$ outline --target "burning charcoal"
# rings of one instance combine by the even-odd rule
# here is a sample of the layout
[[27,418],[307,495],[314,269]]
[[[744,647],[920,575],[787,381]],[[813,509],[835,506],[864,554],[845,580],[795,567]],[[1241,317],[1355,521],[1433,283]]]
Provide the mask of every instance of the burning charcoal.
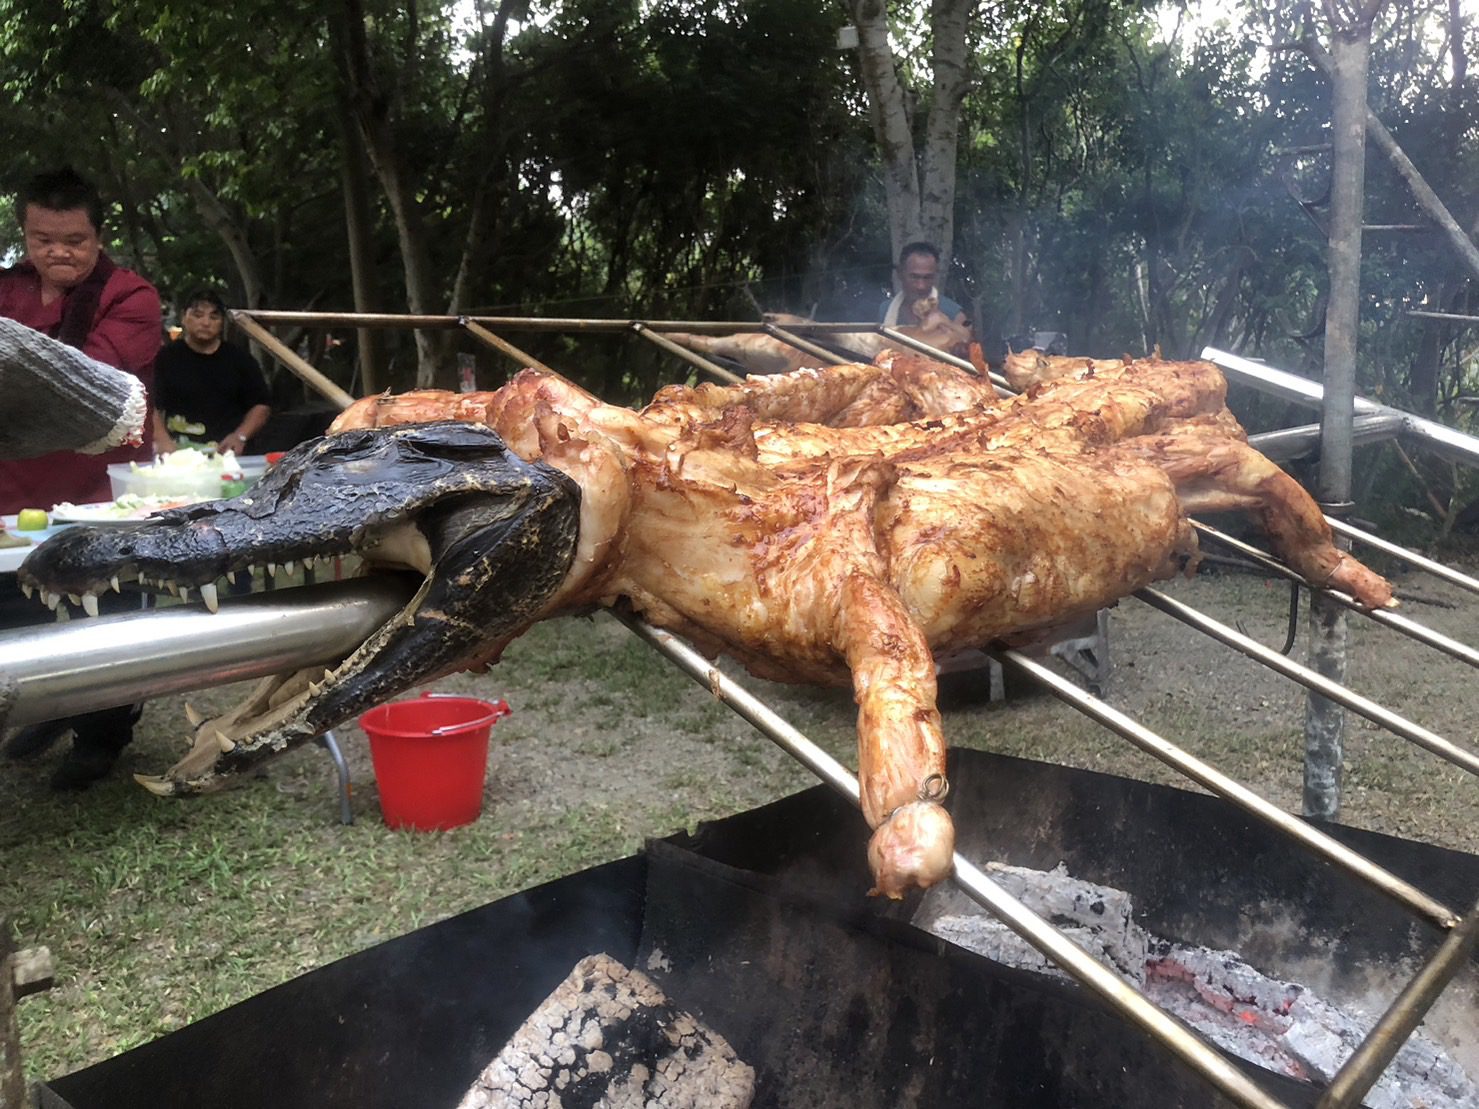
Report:
[[[1373,1020],[1352,1008],[1324,1001],[1303,985],[1269,977],[1232,952],[1180,944],[1152,935],[1134,922],[1132,900],[1126,892],[1072,878],[1061,864],[1051,872],[1001,865],[989,866],[991,877],[1006,891],[1052,923],[1092,955],[1141,988],[1149,999],[1230,1053],[1278,1073],[1306,1081],[1328,1082],[1369,1031]],[[1479,1104],[1479,1088],[1438,1044],[1420,1031],[1414,1032],[1363,1103],[1373,1109],[1468,1109]],[[1065,977],[1055,964],[957,891],[940,886],[927,893],[914,917],[915,925],[982,956],[1016,968]]]
[[752,1103],[754,1070],[738,1059],[724,1039],[672,1003],[650,979],[603,954],[586,957],[526,1021],[463,1098],[458,1109],[595,1109],[639,1109],[656,1104],[668,1109],[744,1109]]

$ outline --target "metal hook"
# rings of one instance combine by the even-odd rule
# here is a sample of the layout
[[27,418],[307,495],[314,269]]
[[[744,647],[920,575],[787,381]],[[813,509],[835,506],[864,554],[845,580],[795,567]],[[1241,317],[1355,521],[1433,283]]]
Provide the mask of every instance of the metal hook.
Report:
[[921,801],[932,802],[943,801],[948,794],[950,785],[944,774],[932,773],[920,782],[918,796]]
[[1297,637],[1297,621],[1299,610],[1299,603],[1300,589],[1298,583],[1290,581],[1290,598],[1287,636],[1280,653],[1286,656],[1290,654]]

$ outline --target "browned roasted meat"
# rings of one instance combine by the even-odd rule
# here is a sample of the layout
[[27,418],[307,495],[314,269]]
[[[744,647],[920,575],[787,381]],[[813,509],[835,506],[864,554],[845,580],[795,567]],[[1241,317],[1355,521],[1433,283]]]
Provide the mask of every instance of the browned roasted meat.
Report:
[[1049,355],[1030,349],[1022,352],[1011,352],[1006,356],[1003,367],[1003,375],[1014,390],[1022,391],[1035,384],[1041,384],[1088,370],[1105,370],[1119,367],[1124,364],[1123,360],[1099,360],[1078,356]]
[[[1285,557],[1314,582],[1349,590],[1367,605],[1391,603],[1388,584],[1332,545],[1319,510],[1297,484],[1251,449],[1225,408],[1223,377],[1207,363],[1132,362],[1037,387],[1000,405],[968,374],[952,382],[937,362],[894,358],[879,366],[849,366],[734,386],[667,389],[640,413],[603,404],[562,379],[528,370],[493,394],[414,394],[361,401],[337,420],[335,430],[454,416],[487,422],[522,458],[549,461],[584,489],[577,563],[547,610],[625,602],[651,622],[686,636],[709,654],[728,653],[758,675],[784,681],[850,682],[859,706],[859,771],[865,817],[876,830],[870,848],[877,892],[892,896],[940,880],[949,870],[953,833],[943,808],[945,746],[935,699],[933,652],[998,642],[1021,643],[1170,574],[1196,555],[1188,510],[1240,507],[1258,515]],[[825,422],[891,417],[912,407],[930,409],[912,422],[830,428]]]
[[[731,359],[751,374],[786,374],[802,368],[817,368],[827,364],[826,360],[804,351],[777,337],[759,331],[724,335],[713,335],[679,332],[666,333],[667,338],[692,351]],[[970,339],[970,330],[946,316],[932,297],[912,305],[920,324],[897,327],[899,333],[948,354],[965,357]],[[887,351],[917,352],[873,331],[830,334],[824,339],[845,351],[871,359]],[[812,322],[805,317],[775,313],[765,316],[766,321],[783,327]]]

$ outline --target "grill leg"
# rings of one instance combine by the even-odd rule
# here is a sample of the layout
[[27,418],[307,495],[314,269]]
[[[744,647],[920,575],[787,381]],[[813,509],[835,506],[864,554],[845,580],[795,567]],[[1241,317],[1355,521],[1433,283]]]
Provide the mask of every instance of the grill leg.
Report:
[[337,775],[341,825],[354,824],[350,801],[350,780],[349,771],[332,729],[318,736],[315,742],[326,750],[334,763]]

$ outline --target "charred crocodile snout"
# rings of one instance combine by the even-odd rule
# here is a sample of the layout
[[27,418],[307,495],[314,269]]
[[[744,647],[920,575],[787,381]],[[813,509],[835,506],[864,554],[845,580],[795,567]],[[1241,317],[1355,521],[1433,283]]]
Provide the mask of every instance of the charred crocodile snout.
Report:
[[337,667],[264,679],[247,702],[221,717],[196,722],[194,747],[161,779],[140,779],[159,793],[199,792],[220,783],[221,777],[295,745],[408,688],[490,656],[537,618],[570,569],[578,538],[580,487],[549,465],[522,461],[487,427],[458,421],[350,431],[304,443],[284,457],[255,487],[237,498],[168,510],[132,526],[72,528],[37,548],[19,569],[20,583],[54,608],[67,595],[92,614],[101,591],[134,580],[186,596],[195,589],[214,610],[217,579],[258,566],[284,567],[354,553],[372,570],[417,572],[424,582],[410,603]]

